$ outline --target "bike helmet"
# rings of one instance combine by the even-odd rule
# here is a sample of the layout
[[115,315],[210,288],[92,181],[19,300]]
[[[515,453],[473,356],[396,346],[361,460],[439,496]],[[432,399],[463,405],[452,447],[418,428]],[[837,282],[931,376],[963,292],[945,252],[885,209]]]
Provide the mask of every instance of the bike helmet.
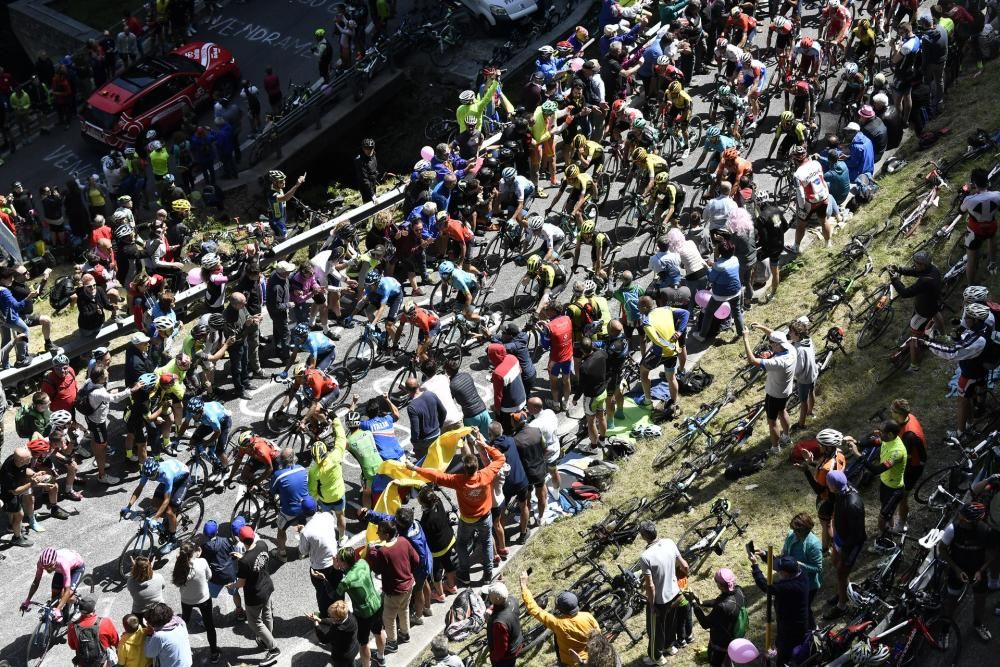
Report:
[[345,424],[348,428],[354,429],[359,427],[361,420],[361,414],[356,411],[349,411],[344,418]]
[[403,312],[409,315],[414,314],[417,307],[416,303],[411,300],[406,300],[402,307]]
[[175,183],[175,178],[173,174],[169,173],[168,173],[164,175],[163,179],[166,183],[171,184]]
[[667,90],[670,95],[675,95],[683,91],[683,84],[679,81],[674,81],[669,84]]
[[863,607],[867,605],[872,601],[870,597],[862,592],[853,582],[849,582],[847,589],[847,596],[852,605],[856,607]]
[[973,303],[985,303],[990,295],[987,287],[978,285],[969,285],[963,292],[963,299],[966,304]]
[[206,270],[211,270],[221,266],[221,259],[217,253],[206,253],[201,259],[200,266]]
[[210,329],[218,331],[224,328],[226,324],[225,318],[221,313],[216,313],[211,315],[208,319],[208,325]]
[[124,149],[124,155],[127,157],[131,157],[135,155],[136,154],[136,150],[133,146],[129,146]]
[[631,434],[633,438],[644,439],[648,439],[660,437],[662,434],[662,430],[658,425],[652,424],[641,424],[633,427]]
[[145,389],[149,390],[155,387],[158,381],[158,376],[154,373],[143,373],[138,379],[138,383],[142,385]]
[[171,207],[174,212],[189,212],[191,209],[191,203],[186,199],[177,199],[172,202]]
[[809,36],[805,36],[800,41],[800,46],[805,49],[810,49],[813,45],[813,39]]
[[799,145],[796,145],[791,148],[788,153],[789,158],[791,159],[800,161],[806,159],[807,155],[807,152],[805,148]]
[[159,374],[158,378],[158,382],[163,385],[172,385],[176,380],[176,376],[172,373],[164,372]]
[[669,172],[661,172],[656,175],[654,180],[656,185],[663,185],[669,182],[670,176]]
[[722,156],[723,161],[731,161],[735,160],[738,156],[738,152],[736,148],[730,147],[723,151]]
[[578,149],[583,147],[587,141],[587,137],[583,134],[578,134],[573,137],[572,143],[573,147]]
[[744,53],[740,58],[742,65],[748,66],[751,64],[753,59],[752,54],[748,53]]
[[196,396],[189,399],[187,403],[187,409],[193,413],[201,411],[204,409],[204,400],[201,398]]
[[61,429],[70,424],[73,420],[71,413],[66,410],[58,410],[51,413],[50,418],[50,423],[53,428],[57,429]]
[[642,148],[638,148],[632,151],[630,158],[632,162],[641,162],[645,161],[648,157],[648,152]]
[[580,169],[576,164],[571,164],[565,168],[564,175],[565,179],[570,180],[577,178],[580,174]]
[[971,303],[966,305],[965,310],[965,317],[973,321],[981,322],[986,321],[991,312],[988,306],[978,303]]
[[583,335],[590,338],[594,338],[599,334],[601,329],[603,325],[603,321],[599,319],[586,324],[583,329]]
[[838,430],[830,428],[820,430],[816,437],[818,442],[822,447],[831,448],[838,448],[842,444],[843,434]]
[[122,223],[128,220],[130,213],[126,210],[116,210],[112,215],[112,222],[118,223]]
[[162,148],[162,144],[159,140],[154,140],[149,143],[148,148],[152,151],[157,151]]
[[305,323],[299,323],[293,327],[290,333],[291,339],[294,340],[304,341],[307,337],[310,331],[309,325]]
[[531,229],[536,231],[542,229],[544,222],[543,217],[539,214],[535,213],[530,215],[527,220],[527,226]]
[[964,504],[960,510],[960,515],[964,518],[971,521],[981,521],[986,515],[986,507],[983,503],[974,501]]
[[463,104],[471,104],[475,99],[475,92],[472,90],[465,90],[460,93],[459,97],[459,101]]
[[852,61],[847,61],[844,65],[843,71],[845,76],[855,76],[858,72],[858,67],[857,63]]
[[128,224],[121,224],[114,230],[114,238],[118,240],[124,240],[134,236],[134,230],[132,226]]
[[374,139],[370,138],[365,138],[362,142],[362,147],[365,148],[373,148],[375,147],[375,143]]
[[319,28],[314,31],[314,35],[315,39],[319,40],[325,38],[326,33],[325,29],[321,28]]
[[791,110],[787,110],[782,112],[779,116],[779,121],[783,123],[792,122],[794,119],[794,114]]
[[550,100],[543,103],[541,107],[543,116],[551,116],[555,114],[558,110],[558,103],[554,101]]
[[870,19],[866,17],[858,19],[858,26],[862,29],[867,29],[871,26]]
[[589,279],[583,282],[583,291],[584,295],[589,297],[594,295],[597,289],[595,281]]
[[665,55],[661,55],[657,58],[656,65],[661,66],[667,66],[671,64],[671,60],[669,56]]
[[286,176],[283,171],[277,170],[272,170],[268,172],[269,179],[274,182],[278,181],[282,181],[286,180]]
[[526,263],[526,267],[529,273],[533,273],[537,271],[541,266],[541,262],[540,258],[536,255],[532,255],[528,257]]
[[736,17],[742,14],[742,10],[738,5],[733,7],[730,11],[730,13],[732,17]]
[[828,8],[831,10],[836,10],[840,5],[840,0],[828,0]]
[[199,338],[204,336],[208,334],[209,330],[208,324],[204,323],[197,323],[191,330],[191,335],[194,337]]
[[455,265],[450,261],[445,260],[441,262],[438,266],[438,271],[439,275],[443,278],[447,278],[452,275],[455,269]]
[[382,272],[377,269],[373,269],[368,271],[365,277],[365,283],[368,285],[373,285],[379,283],[382,279]]
[[56,564],[57,558],[57,550],[52,547],[46,547],[41,552],[38,558],[38,564],[43,567],[50,567]]
[[556,50],[562,53],[567,53],[572,51],[574,47],[571,43],[565,40],[563,40],[556,43]]
[[147,478],[153,478],[158,474],[159,468],[159,463],[154,457],[147,457],[143,462],[141,469],[142,476]]
[[505,167],[501,173],[501,177],[503,181],[510,181],[514,179],[517,175],[517,170],[513,167]]
[[641,130],[645,128],[647,124],[646,120],[642,117],[638,117],[634,119],[632,125],[632,129],[637,130]]
[[552,46],[548,45],[544,45],[537,50],[540,55],[545,56],[550,56],[554,54],[556,50]]
[[858,667],[864,667],[870,665],[880,665],[887,661],[890,656],[889,646],[881,645],[876,649],[871,646],[866,640],[861,640],[853,645],[850,652],[852,664]]
[[723,49],[728,46],[729,43],[727,38],[723,37],[718,37],[716,44],[717,49]]
[[727,97],[731,94],[732,90],[730,86],[724,84],[719,87],[718,92],[719,97],[723,98]]
[[59,353],[52,358],[53,366],[67,366],[70,364],[70,360],[68,356],[64,353]]
[[174,330],[175,323],[169,316],[161,316],[153,319],[153,324],[157,332],[169,334]]
[[718,126],[709,126],[705,132],[705,137],[710,138],[717,137],[721,135],[721,128]]
[[580,235],[585,237],[590,235],[594,233],[595,229],[595,222],[592,220],[587,220],[582,223],[579,231]]

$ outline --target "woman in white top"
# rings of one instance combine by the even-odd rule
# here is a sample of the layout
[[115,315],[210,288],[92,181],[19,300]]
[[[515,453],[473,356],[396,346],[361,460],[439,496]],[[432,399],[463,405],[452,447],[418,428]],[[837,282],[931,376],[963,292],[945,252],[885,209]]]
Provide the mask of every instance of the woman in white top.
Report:
[[682,231],[674,226],[667,234],[668,247],[670,251],[679,255],[681,263],[680,267],[687,285],[691,292],[692,299],[688,309],[693,312],[695,305],[693,298],[697,291],[706,289],[708,285],[708,269],[709,265],[703,257],[694,241],[687,239]]
[[190,632],[192,611],[197,608],[201,614],[202,622],[205,627],[210,648],[210,662],[218,663],[222,655],[217,646],[217,637],[214,622],[212,599],[209,590],[209,581],[212,575],[209,563],[201,555],[201,548],[193,542],[189,541],[181,544],[172,575],[172,581],[180,590],[182,612],[181,615]]

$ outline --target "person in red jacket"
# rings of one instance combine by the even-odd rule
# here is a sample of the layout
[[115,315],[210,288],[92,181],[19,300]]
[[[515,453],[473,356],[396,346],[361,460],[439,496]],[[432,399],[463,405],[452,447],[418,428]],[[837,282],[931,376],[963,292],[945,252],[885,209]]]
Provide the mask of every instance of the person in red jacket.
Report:
[[[479,430],[467,437],[462,453],[462,472],[453,474],[427,468],[419,467],[407,462],[406,467],[431,482],[456,491],[459,511],[459,521],[456,542],[458,557],[458,578],[462,586],[468,586],[470,582],[470,566],[471,554],[482,547],[483,583],[491,582],[493,569],[492,508],[493,497],[492,490],[493,481],[506,462],[505,456],[497,449],[488,445]],[[472,451],[469,444],[471,438],[473,447],[483,454],[490,462],[485,468],[479,469],[477,453]]]
[[487,357],[493,369],[491,381],[493,387],[494,401],[493,411],[498,420],[502,425],[506,434],[512,434],[513,430],[512,415],[523,410],[526,404],[526,394],[521,376],[521,369],[517,357],[507,352],[503,344],[499,343],[494,343],[487,346]]
[[[90,628],[99,620],[95,613],[96,607],[96,601],[93,597],[87,596],[79,600],[78,607],[80,614],[79,620],[70,625],[67,634],[69,647],[75,651],[79,651],[80,643],[77,632],[78,628]],[[107,652],[109,648],[113,651],[119,643],[119,636],[113,621],[107,617],[101,617],[98,629],[98,637],[102,648]],[[111,664],[110,661],[104,661],[104,665]]]
[[550,353],[548,365],[551,396],[552,400],[559,403],[560,411],[566,411],[569,398],[572,393],[573,357],[573,327],[572,320],[568,315],[564,315],[558,308],[550,307],[547,311],[550,320],[547,325],[550,343]]

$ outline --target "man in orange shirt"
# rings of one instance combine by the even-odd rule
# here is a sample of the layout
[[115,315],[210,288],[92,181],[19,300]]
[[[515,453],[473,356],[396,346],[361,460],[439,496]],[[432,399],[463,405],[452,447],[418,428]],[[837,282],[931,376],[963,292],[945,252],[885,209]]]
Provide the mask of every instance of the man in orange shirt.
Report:
[[[459,511],[459,521],[456,542],[458,557],[458,578],[463,587],[470,584],[470,557],[478,548],[482,549],[483,584],[492,581],[493,563],[493,547],[491,514],[493,497],[492,490],[493,480],[506,462],[505,456],[497,449],[487,444],[482,433],[475,431],[467,439],[462,451],[462,472],[453,474],[416,466],[408,461],[407,468],[431,482],[456,491]],[[490,462],[485,468],[479,469],[477,452],[482,453]],[[474,441],[470,449],[469,442],[470,438]]]

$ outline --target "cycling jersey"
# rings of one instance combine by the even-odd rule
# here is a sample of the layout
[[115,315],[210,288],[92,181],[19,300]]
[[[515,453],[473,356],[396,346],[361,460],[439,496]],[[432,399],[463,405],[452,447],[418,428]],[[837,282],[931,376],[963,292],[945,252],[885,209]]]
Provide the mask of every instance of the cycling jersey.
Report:
[[[270,492],[278,496],[280,512],[287,518],[297,517],[302,514],[302,501],[309,496],[308,483],[308,475],[306,469],[296,463],[290,466],[274,471],[270,481]],[[279,525],[283,524],[279,520]]]
[[744,52],[741,48],[729,42],[720,54],[717,48],[717,54],[729,62],[734,64],[739,63]]
[[597,257],[602,256],[605,246],[609,245],[610,240],[607,234],[603,232],[595,232],[591,241],[591,260],[596,261]]
[[347,449],[359,464],[363,480],[369,483],[374,479],[382,460],[376,447],[373,434],[359,428],[348,436]]
[[752,173],[752,163],[742,158],[738,157],[731,161],[721,162],[717,169],[717,175],[723,176],[727,176],[727,180],[734,184],[739,184],[744,177]]
[[874,29],[870,25],[866,28],[861,28],[863,27],[859,24],[853,27],[851,31],[859,43],[865,46],[871,46],[875,41],[876,37]]
[[713,138],[706,136],[703,140],[703,146],[706,151],[721,153],[727,149],[736,145],[735,139],[724,135],[718,135],[717,137]]
[[518,202],[523,202],[529,193],[534,193],[535,189],[531,181],[526,177],[517,174],[511,181],[502,181],[499,188],[501,199],[505,200],[509,197]]
[[412,314],[403,313],[400,318],[400,323],[405,324],[409,323],[425,333],[430,333],[431,329],[439,326],[440,321],[438,315],[432,311],[417,307]]
[[557,265],[545,264],[540,267],[540,270],[536,277],[540,285],[545,289],[551,289],[557,286],[562,285],[565,281],[565,276],[561,267]]
[[842,29],[851,25],[851,17],[848,9],[844,5],[839,5],[831,14],[829,6],[821,11],[825,15],[829,15],[828,29],[827,33],[831,38],[837,35]]
[[882,462],[890,462],[892,466],[880,474],[880,480],[886,486],[893,489],[902,488],[904,484],[904,477],[907,461],[907,450],[901,439],[897,436],[891,440],[883,440],[880,447],[879,458]]
[[[72,579],[72,571],[81,568],[85,568],[85,563],[79,553],[68,549],[57,549],[56,553],[55,570],[54,575],[61,574],[63,585],[68,588]],[[35,579],[39,581],[45,570],[39,563],[36,567]]]
[[793,133],[796,144],[803,144],[806,140],[807,127],[803,123],[796,121],[792,127],[787,130],[785,129],[784,124],[781,123],[774,129],[775,139],[781,136],[783,132],[788,132]]
[[573,189],[578,190],[583,194],[587,193],[593,182],[592,178],[589,175],[581,173],[574,178],[567,181],[568,186]]
[[[375,287],[369,287],[367,290],[367,295],[370,302],[376,302],[380,305],[385,305],[394,299],[402,298],[402,287],[397,279],[390,277],[383,277]],[[329,339],[324,334],[324,338]]]
[[451,284],[454,289],[460,292],[466,292],[473,293],[478,287],[477,275],[456,268],[453,272],[450,279]]
[[960,206],[960,211],[968,213],[967,226],[978,235],[987,235],[995,233],[997,225],[995,218],[997,213],[1000,209],[1000,192],[994,191],[988,191],[971,194],[965,197]]
[[731,111],[738,111],[746,108],[746,100],[742,97],[734,93],[724,96],[718,97],[718,105],[724,109]]
[[810,209],[816,205],[825,203],[830,195],[823,174],[822,165],[817,161],[809,159],[802,164],[794,171],[794,178],[796,182],[796,198],[799,209]]
[[820,47],[816,42],[813,45],[807,48],[802,46],[801,44],[796,46],[793,50],[793,57],[798,56],[802,56],[803,60],[814,60],[818,62],[822,56],[822,52]]
[[318,358],[334,350],[335,346],[334,342],[322,332],[309,332],[305,341],[300,345],[300,350],[306,352],[313,357]]
[[395,421],[391,416],[386,415],[359,422],[359,426],[362,430],[371,432],[373,436],[381,458],[385,460],[397,460],[403,457],[404,451],[400,445],[394,430]]
[[312,392],[314,400],[319,400],[339,387],[336,379],[317,369],[310,368],[305,370],[305,384]]
[[[764,64],[758,60],[752,60],[749,66],[742,69],[742,83],[743,87],[749,89],[753,86],[760,92],[766,83],[767,75],[767,70]],[[757,82],[755,87],[754,85],[755,80]]]
[[649,154],[644,162],[638,167],[647,174],[657,174],[668,170],[669,165],[663,157],[653,154]]
[[[163,490],[165,494],[171,494],[174,488],[175,483],[184,479],[189,475],[189,471],[186,465],[175,459],[167,458],[160,463],[155,481],[162,485]],[[144,485],[149,479],[145,474],[141,474],[139,482]]]
[[583,155],[590,161],[599,156],[603,156],[604,152],[604,148],[600,143],[588,140],[587,140],[583,148]]
[[674,322],[673,310],[667,306],[653,309],[648,315],[640,316],[640,322],[647,339],[660,348],[663,356],[675,356],[678,351],[678,345],[676,341],[672,340],[676,332]]
[[205,402],[199,423],[210,428],[214,431],[221,431],[223,423],[229,417],[229,413],[221,403],[215,401]]
[[681,89],[677,94],[668,94],[668,100],[675,110],[685,110],[689,108],[693,105],[693,101],[690,95],[685,90]]
[[541,238],[545,245],[546,250],[552,250],[561,245],[565,238],[565,234],[561,228],[551,223],[544,223],[541,229],[534,232],[535,236]]
[[553,319],[549,323],[548,327],[550,339],[550,363],[561,363],[569,361],[573,358],[573,323],[569,316],[564,315]]

